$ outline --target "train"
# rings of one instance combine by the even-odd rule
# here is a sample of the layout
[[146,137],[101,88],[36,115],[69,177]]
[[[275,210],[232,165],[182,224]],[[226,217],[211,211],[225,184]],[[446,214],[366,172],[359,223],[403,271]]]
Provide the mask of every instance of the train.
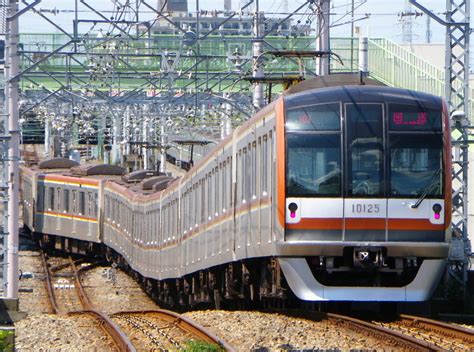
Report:
[[451,239],[451,163],[450,123],[446,105],[442,98],[424,93],[388,87],[366,78],[362,85],[358,79],[335,75],[306,81],[291,88],[236,129],[180,178],[151,175],[138,171],[129,178],[118,165],[77,165],[66,159],[44,161],[38,166],[20,168],[24,227],[44,240],[45,246],[77,253],[100,253],[109,260],[129,268],[152,297],[171,306],[191,306],[204,303],[220,308],[229,302],[304,301],[322,302],[331,301],[421,302],[432,296],[444,272]]

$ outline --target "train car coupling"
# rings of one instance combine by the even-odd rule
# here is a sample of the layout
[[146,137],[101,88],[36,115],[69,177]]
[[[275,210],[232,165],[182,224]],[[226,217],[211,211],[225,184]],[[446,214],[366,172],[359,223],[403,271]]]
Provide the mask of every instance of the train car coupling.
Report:
[[364,268],[371,267],[381,267],[385,266],[384,255],[382,247],[355,247],[353,250],[353,262],[355,267],[360,267]]

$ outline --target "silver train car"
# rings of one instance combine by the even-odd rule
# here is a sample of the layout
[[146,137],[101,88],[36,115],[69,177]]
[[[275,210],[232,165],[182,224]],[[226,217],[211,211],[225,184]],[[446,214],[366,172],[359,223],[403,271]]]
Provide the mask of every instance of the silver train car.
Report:
[[221,143],[181,178],[127,183],[117,175],[74,175],[70,169],[42,170],[22,167],[22,180],[25,226],[34,232],[44,234],[54,247],[80,252],[101,252],[109,259],[130,267],[149,293],[170,306],[209,303],[219,307],[226,302],[236,300],[255,301],[296,298],[307,301],[425,301],[432,295],[443,272],[449,248],[451,215],[450,134],[446,107],[441,98],[418,92],[372,85],[347,85],[327,80],[305,83],[301,91],[284,95],[260,111]]

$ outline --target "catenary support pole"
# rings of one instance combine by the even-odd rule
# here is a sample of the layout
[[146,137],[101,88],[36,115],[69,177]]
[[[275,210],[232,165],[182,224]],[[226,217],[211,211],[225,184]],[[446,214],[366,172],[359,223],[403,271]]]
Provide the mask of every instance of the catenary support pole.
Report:
[[[263,15],[259,9],[259,0],[255,0],[254,11],[253,41],[252,48],[253,46],[253,65],[252,76],[255,78],[264,78],[264,70],[261,55],[262,57],[263,51],[263,41],[261,37],[262,33],[263,19]],[[263,82],[254,82],[253,85],[253,106],[255,111],[260,110],[264,105],[264,97]]]
[[[330,32],[329,30],[330,26],[330,0],[318,0],[318,19],[317,23],[318,27],[317,29],[316,50],[321,51],[330,51],[330,40],[329,36]],[[319,75],[328,75],[330,70],[329,56],[323,56],[316,59],[316,73]]]
[[[6,85],[6,94],[8,114],[8,131],[10,135],[10,141],[8,153],[9,196],[8,201],[8,221],[7,252],[6,256],[8,265],[7,274],[7,287],[6,298],[14,299],[18,299],[18,257],[19,229],[19,141],[20,134],[19,127],[18,94],[18,80],[9,80],[18,74],[19,70],[18,55],[18,16],[7,22],[6,45],[8,58],[5,64],[5,69],[7,69],[7,61],[9,66],[8,71],[8,81]],[[15,14],[19,8],[16,0],[10,0],[9,5],[9,17]]]

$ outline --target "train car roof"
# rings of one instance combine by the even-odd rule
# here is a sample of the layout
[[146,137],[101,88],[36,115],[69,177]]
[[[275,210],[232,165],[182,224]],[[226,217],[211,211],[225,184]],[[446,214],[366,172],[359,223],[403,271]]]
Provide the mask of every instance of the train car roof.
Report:
[[52,158],[50,159],[42,160],[38,165],[39,170],[40,169],[67,169],[79,165],[79,163],[73,160],[72,160],[65,158]]
[[121,175],[88,175],[86,176],[73,174],[69,168],[45,169],[41,169],[36,165],[30,166],[28,167],[23,165],[21,168],[30,172],[42,175],[52,175],[63,176],[81,179],[107,180],[117,181],[121,181]]
[[71,168],[72,174],[76,176],[86,176],[105,175],[109,176],[112,175],[119,175],[121,176],[126,173],[124,168],[116,165],[104,164],[83,164],[81,165],[75,166]]
[[346,85],[342,86],[335,86],[312,89],[285,96],[285,104],[286,108],[290,108],[298,106],[311,105],[334,102],[355,102],[359,103],[370,102],[393,103],[413,104],[429,108],[439,109],[442,105],[442,98],[437,96],[426,93],[404,89],[384,86],[354,85]]
[[305,80],[299,83],[292,86],[281,94],[284,96],[287,96],[298,93],[319,88],[325,88],[338,86],[353,85],[360,85],[364,86],[368,85],[379,86],[386,86],[383,83],[374,79],[366,77],[362,77],[358,74],[348,73],[342,73],[338,74],[334,74],[322,76],[318,76],[309,80]]

